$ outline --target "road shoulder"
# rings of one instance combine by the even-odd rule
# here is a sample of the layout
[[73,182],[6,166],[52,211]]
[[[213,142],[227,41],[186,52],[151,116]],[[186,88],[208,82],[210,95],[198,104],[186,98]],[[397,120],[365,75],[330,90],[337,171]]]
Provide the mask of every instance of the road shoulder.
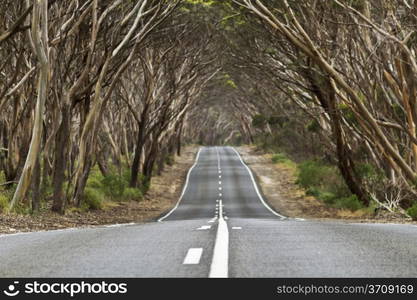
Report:
[[0,234],[11,234],[19,232],[27,232],[45,230],[63,229],[67,228],[130,223],[141,223],[153,221],[160,215],[174,207],[179,197],[189,168],[193,165],[198,148],[197,146],[188,146],[183,149],[182,156],[175,156],[175,163],[171,166],[166,166],[161,176],[156,176],[152,178],[151,187],[144,199],[141,202],[133,201],[113,203],[101,210],[84,212],[76,211],[69,211],[64,215],[59,215],[49,211],[43,211],[34,215],[8,214],[0,214]]
[[256,176],[259,185],[269,205],[278,212],[288,217],[295,218],[315,219],[326,220],[340,220],[354,222],[404,223],[416,223],[400,217],[387,214],[375,216],[371,214],[361,211],[353,212],[343,209],[338,209],[329,207],[319,200],[311,196],[306,195],[304,190],[296,184],[296,170],[283,164],[273,164],[271,160],[271,155],[256,150],[256,148],[251,146],[235,147],[241,155],[246,164],[249,166]]

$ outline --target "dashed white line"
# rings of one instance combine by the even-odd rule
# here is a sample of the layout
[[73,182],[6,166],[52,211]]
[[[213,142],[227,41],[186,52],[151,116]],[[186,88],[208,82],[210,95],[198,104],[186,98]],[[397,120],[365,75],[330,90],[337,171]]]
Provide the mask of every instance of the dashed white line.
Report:
[[219,187],[219,190],[222,190],[222,187]]
[[240,230],[243,228],[241,227],[236,226],[231,228],[234,230]]
[[204,248],[190,248],[187,253],[185,258],[184,259],[183,264],[199,264],[202,255],[203,249]]
[[207,230],[211,228],[211,225],[204,225],[202,226],[196,229],[199,230]]
[[219,185],[223,184],[221,183],[223,182],[219,181]]

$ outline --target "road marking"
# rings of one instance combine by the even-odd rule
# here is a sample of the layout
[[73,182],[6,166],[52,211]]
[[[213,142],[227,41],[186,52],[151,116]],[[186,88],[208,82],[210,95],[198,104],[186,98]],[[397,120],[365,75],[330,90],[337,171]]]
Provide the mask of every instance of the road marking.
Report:
[[219,185],[223,184],[221,183],[223,182],[219,181]]
[[234,147],[228,147],[230,148],[236,153],[239,159],[242,164],[247,170],[249,174],[258,197],[266,208],[272,213],[282,219],[285,219],[288,218],[274,211],[264,200],[260,193],[253,175],[251,170],[250,169],[244,162],[238,151],[233,148]]
[[222,187],[219,187],[219,190],[222,190]]
[[219,193],[219,197],[222,197],[222,193]]
[[202,255],[203,249],[204,248],[190,248],[187,253],[185,258],[183,262],[183,264],[199,264]]
[[219,175],[219,179],[223,178],[221,177],[223,176]]
[[228,260],[229,252],[228,254],[229,242],[229,233],[228,229],[227,224],[223,217],[223,208],[222,201],[220,201],[220,210],[218,222],[218,226],[215,243],[212,261],[210,268],[209,278],[228,278]]
[[223,173],[221,172],[223,171],[219,170],[219,174]]
[[241,227],[232,227],[232,229],[237,230],[241,230],[243,228]]
[[220,172],[221,167],[220,166],[220,157],[218,147],[217,146],[215,147],[217,156],[218,168]]
[[199,230],[207,230],[211,228],[211,225],[204,225],[202,226],[196,229]]
[[186,181],[179,199],[176,204],[175,207],[164,216],[159,219],[158,218],[158,222],[161,222],[175,211],[178,207],[183,197],[188,186],[190,175],[192,171],[195,167],[197,165],[202,148],[200,148],[197,154],[195,162],[191,168],[189,170],[187,174]]

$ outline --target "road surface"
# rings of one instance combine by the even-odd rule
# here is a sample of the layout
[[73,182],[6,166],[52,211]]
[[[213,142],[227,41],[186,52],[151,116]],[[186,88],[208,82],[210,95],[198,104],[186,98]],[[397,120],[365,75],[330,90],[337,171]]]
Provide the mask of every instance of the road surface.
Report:
[[230,147],[202,147],[197,155],[196,162],[189,172],[182,196],[177,206],[158,220],[151,223],[62,230],[0,236],[0,277],[413,277],[417,276],[417,246],[416,241],[417,227],[412,225],[378,224],[359,224],[300,220],[287,218],[272,210],[264,200],[257,188],[252,175],[236,151]]

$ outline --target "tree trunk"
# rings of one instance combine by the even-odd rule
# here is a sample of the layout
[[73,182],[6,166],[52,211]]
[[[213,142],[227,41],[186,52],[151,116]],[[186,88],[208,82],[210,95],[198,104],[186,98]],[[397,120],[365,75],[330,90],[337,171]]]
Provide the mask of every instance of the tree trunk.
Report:
[[63,184],[65,180],[65,170],[68,158],[67,152],[68,148],[68,144],[70,133],[70,106],[68,103],[64,103],[62,110],[62,121],[59,129],[57,133],[56,138],[54,166],[53,189],[53,202],[52,211],[62,214],[64,213],[66,204],[66,198],[63,193]]

